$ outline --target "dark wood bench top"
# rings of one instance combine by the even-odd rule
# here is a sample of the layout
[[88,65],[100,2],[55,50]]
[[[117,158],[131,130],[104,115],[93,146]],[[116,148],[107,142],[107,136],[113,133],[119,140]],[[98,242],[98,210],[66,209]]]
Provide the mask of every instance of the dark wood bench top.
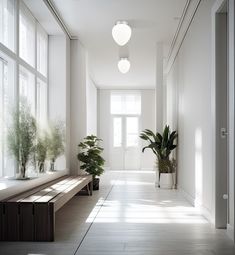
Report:
[[0,201],[0,240],[17,241],[54,241],[55,225],[55,212],[61,208],[66,203],[75,195],[85,187],[87,187],[88,195],[92,194],[92,175],[85,175],[83,176],[65,176],[44,184],[22,193],[4,200]]
[[[68,176],[62,177],[53,181],[49,183],[44,184],[31,190],[25,192],[9,199],[4,200],[4,202],[11,202],[16,203],[14,202],[23,203],[55,203],[59,200],[62,200],[63,197],[69,197],[69,199],[73,196],[85,186],[92,181],[92,176],[90,175],[87,175],[83,176]],[[57,210],[61,207],[56,206],[56,210]]]

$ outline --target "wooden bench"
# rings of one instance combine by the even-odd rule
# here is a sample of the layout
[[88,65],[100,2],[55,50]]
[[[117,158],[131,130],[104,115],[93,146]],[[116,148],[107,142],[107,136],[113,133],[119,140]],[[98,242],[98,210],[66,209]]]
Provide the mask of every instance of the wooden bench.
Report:
[[55,212],[57,211],[75,195],[79,193],[82,189],[87,188],[88,195],[92,195],[92,175],[87,175],[85,176],[66,176],[45,184],[23,193],[0,202],[0,241],[54,241],[55,229]]

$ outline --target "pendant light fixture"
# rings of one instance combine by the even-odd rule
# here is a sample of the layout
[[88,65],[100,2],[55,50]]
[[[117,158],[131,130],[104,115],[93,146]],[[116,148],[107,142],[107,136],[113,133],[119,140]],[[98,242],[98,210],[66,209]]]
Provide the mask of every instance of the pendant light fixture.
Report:
[[124,74],[128,72],[130,68],[130,60],[129,62],[128,58],[121,58],[118,63],[118,68],[120,72]]
[[131,28],[126,21],[118,21],[115,25],[112,30],[112,35],[114,40],[119,46],[123,46],[124,45],[130,40],[132,32]]

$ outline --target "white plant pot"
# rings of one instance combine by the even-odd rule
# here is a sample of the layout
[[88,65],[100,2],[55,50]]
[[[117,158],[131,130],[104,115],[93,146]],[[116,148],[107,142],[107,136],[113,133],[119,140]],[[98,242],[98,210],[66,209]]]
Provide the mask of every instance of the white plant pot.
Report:
[[172,189],[173,187],[174,182],[173,181],[173,174],[171,173],[161,173],[160,176],[160,188],[165,189]]
[[159,186],[159,172],[157,166],[154,166],[153,169],[155,172],[156,173],[155,186],[157,189]]

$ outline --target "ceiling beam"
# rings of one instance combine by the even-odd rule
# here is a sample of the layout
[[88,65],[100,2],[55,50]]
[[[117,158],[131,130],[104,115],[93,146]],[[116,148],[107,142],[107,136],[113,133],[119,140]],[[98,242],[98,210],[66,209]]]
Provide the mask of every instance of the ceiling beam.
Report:
[[194,0],[196,1],[187,0],[186,4],[183,11],[180,21],[173,39],[171,45],[164,72],[164,73],[168,74],[171,69],[172,65],[173,65],[182,45],[188,31],[196,13],[201,2],[201,0]]
[[70,40],[76,40],[79,39],[75,36],[71,35],[71,34],[63,19],[62,18],[59,13],[55,6],[51,0],[43,0],[43,1],[46,5],[47,7],[53,15],[60,26],[67,35],[68,36]]

